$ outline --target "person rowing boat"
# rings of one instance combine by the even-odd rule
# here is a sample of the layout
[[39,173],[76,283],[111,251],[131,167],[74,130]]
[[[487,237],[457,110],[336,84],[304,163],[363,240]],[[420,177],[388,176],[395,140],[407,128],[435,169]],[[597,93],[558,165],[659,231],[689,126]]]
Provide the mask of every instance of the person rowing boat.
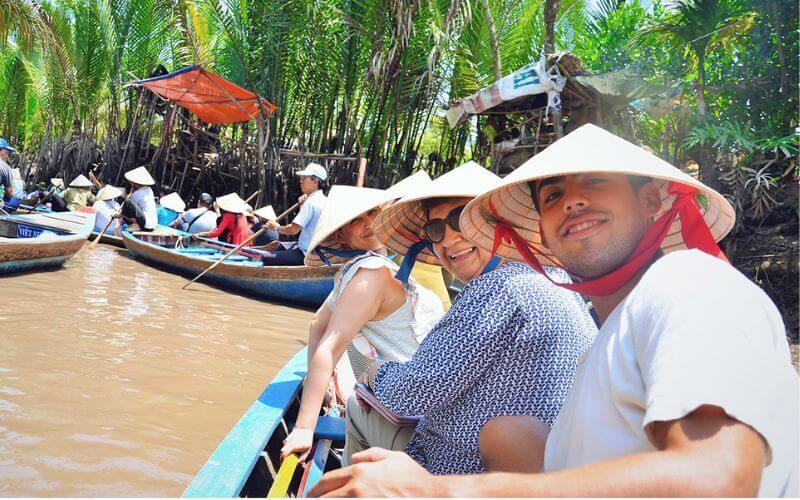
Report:
[[131,193],[122,204],[121,211],[117,216],[125,219],[128,221],[135,221],[142,231],[150,232],[156,229],[158,222],[157,208],[152,187],[156,182],[144,166],[129,171],[124,174],[125,179],[131,184]]

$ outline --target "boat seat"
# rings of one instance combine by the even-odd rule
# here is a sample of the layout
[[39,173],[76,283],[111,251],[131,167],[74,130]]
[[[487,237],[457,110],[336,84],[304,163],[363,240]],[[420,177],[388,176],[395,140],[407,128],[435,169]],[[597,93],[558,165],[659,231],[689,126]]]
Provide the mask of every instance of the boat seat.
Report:
[[336,443],[344,443],[345,439],[345,431],[346,427],[344,418],[340,417],[326,416],[319,416],[314,433],[315,437],[322,439],[329,439]]

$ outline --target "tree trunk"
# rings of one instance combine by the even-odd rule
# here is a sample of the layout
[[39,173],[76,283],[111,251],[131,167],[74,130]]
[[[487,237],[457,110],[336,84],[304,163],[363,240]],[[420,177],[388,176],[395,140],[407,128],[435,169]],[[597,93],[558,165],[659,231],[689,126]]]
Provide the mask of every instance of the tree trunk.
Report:
[[772,1],[770,4],[772,12],[773,20],[775,26],[776,44],[776,51],[779,59],[780,67],[780,82],[779,93],[784,96],[787,91],[787,83],[786,85],[787,74],[786,70],[787,66],[785,55],[783,50],[782,31],[781,20],[779,12],[778,1]]
[[704,54],[698,54],[698,77],[693,84],[694,89],[697,102],[698,112],[702,118],[708,114],[709,109],[704,90],[705,82]]
[[495,24],[491,10],[489,0],[482,0],[482,4],[484,9],[489,35],[489,39],[493,57],[494,74],[495,80],[500,80],[503,76],[502,71],[502,67]]
[[555,25],[560,3],[560,0],[545,0],[544,13],[545,37],[544,47],[546,54],[551,54],[555,52]]

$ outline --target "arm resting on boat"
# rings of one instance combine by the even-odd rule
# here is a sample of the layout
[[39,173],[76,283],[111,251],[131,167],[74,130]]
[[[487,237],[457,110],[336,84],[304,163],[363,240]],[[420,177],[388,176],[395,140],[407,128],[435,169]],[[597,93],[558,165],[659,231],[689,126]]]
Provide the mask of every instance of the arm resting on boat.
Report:
[[432,476],[405,454],[373,448],[353,456],[355,465],[327,473],[311,492],[309,496],[396,496],[403,494],[424,497],[442,496],[521,497],[561,497],[688,496],[695,497],[718,496],[755,496],[758,492],[763,468],[767,461],[766,443],[754,429],[728,416],[721,408],[705,405],[681,419],[654,423],[651,441],[658,450],[629,455],[575,468],[539,474],[501,473],[467,476]]
[[[295,427],[306,431],[314,429],[325,394],[337,362],[362,326],[373,318],[378,312],[383,301],[383,294],[375,291],[385,290],[384,280],[393,279],[390,275],[379,269],[361,269],[356,273],[339,298],[328,322],[326,331],[320,340],[310,361],[304,385],[302,400]],[[281,451],[284,456],[290,453],[305,453],[312,444],[307,439],[300,442],[298,434],[308,435],[301,430],[293,437],[294,431],[287,439],[287,443]]]

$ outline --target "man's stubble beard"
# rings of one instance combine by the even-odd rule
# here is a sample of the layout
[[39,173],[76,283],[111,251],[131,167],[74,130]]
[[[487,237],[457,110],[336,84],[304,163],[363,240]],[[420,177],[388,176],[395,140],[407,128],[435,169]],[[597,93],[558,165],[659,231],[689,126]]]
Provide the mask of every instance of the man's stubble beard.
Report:
[[612,235],[608,245],[598,248],[591,246],[591,237],[580,241],[582,250],[558,258],[572,276],[587,279],[595,279],[611,273],[623,265],[628,259],[645,234],[650,225],[647,221],[643,221],[630,230],[625,232],[621,235]]

